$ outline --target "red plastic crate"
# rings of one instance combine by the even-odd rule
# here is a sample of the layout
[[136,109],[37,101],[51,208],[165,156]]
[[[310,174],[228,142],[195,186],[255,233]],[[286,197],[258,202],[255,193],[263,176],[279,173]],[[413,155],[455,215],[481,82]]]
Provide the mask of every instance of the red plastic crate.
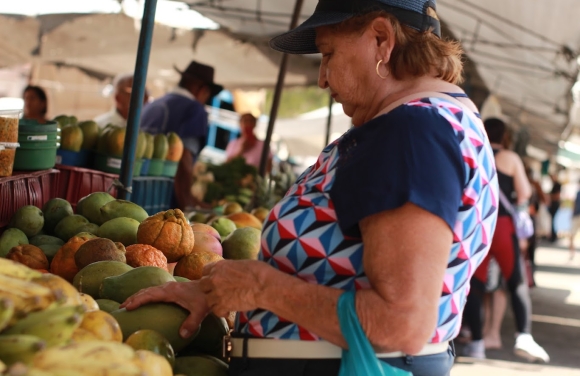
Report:
[[59,171],[55,169],[49,169],[30,173],[16,172],[10,177],[0,178],[0,228],[6,226],[12,217],[20,207],[27,205],[33,205],[41,208],[49,200],[55,197],[56,190],[59,183]]
[[55,197],[66,199],[76,211],[76,205],[80,199],[94,192],[109,192],[112,196],[117,197],[117,190],[113,186],[113,180],[118,179],[118,175],[85,168],[75,167],[64,165],[57,165],[54,167],[60,171],[60,178]]

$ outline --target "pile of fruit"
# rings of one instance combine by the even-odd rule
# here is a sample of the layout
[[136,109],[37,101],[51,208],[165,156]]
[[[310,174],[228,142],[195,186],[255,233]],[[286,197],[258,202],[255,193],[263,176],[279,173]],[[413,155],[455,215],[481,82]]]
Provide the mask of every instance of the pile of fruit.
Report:
[[227,375],[227,360],[222,357],[222,339],[233,326],[233,313],[226,319],[209,314],[203,322],[197,334],[187,339],[180,338],[179,329],[189,312],[178,306],[166,303],[149,304],[131,311],[119,308],[119,304],[142,289],[167,283],[184,283],[201,278],[203,267],[209,263],[225,259],[256,259],[260,248],[261,225],[265,213],[255,212],[260,219],[232,204],[225,207],[223,214],[192,223],[177,209],[151,215],[134,203],[117,199],[104,192],[95,192],[78,201],[76,215],[67,200],[54,199],[47,202],[42,210],[33,206],[26,206],[19,209],[0,238],[0,357],[9,375],[159,375]]

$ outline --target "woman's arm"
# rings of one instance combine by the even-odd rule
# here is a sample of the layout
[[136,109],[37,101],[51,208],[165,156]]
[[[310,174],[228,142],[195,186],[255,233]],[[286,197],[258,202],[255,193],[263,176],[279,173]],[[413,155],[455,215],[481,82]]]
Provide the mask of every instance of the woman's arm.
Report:
[[[402,351],[409,354],[417,353],[434,334],[443,282],[452,242],[452,232],[443,220],[413,204],[408,203],[397,209],[386,211],[366,218],[360,223],[364,246],[364,268],[373,289],[356,292],[356,308],[363,328],[372,343],[381,351]],[[346,343],[341,333],[336,312],[337,303],[341,290],[309,283],[279,271],[263,263],[250,261],[238,262],[224,261],[206,267],[205,276],[199,284],[206,294],[208,306],[218,315],[224,315],[231,310],[266,309],[317,334],[328,341],[344,348]]]
[[510,151],[514,172],[513,179],[514,177],[514,188],[517,195],[517,205],[524,204],[528,201],[531,196],[532,192],[531,186],[527,177],[523,163],[520,157],[515,153]]

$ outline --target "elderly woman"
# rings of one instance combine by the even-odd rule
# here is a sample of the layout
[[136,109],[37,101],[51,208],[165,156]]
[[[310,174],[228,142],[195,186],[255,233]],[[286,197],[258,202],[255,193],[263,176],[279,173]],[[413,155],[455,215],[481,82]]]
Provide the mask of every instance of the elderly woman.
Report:
[[238,310],[230,368],[231,375],[338,375],[342,348],[348,347],[337,319],[337,302],[344,291],[356,291],[356,314],[379,359],[418,376],[448,375],[453,362],[452,340],[458,334],[470,278],[487,253],[496,221],[498,189],[492,151],[473,104],[456,84],[461,75],[461,49],[456,43],[442,40],[434,2],[421,0],[320,0],[314,14],[299,27],[270,41],[272,48],[292,54],[322,53],[319,86],[330,91],[356,126],[323,150],[316,164],[307,169],[272,211],[264,223],[260,261],[222,261],[205,267],[203,279],[186,284],[174,283],[142,291],[124,303],[128,310],[151,301],[173,301],[192,312],[182,327],[182,335],[188,336],[209,311],[221,316]]

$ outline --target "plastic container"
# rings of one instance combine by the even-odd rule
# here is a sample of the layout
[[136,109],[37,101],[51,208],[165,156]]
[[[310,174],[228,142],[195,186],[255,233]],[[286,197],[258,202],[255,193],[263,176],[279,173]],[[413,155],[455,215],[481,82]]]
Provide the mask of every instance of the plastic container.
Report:
[[28,142],[44,142],[57,143],[57,129],[58,123],[53,121],[48,122],[44,124],[38,123],[37,121],[26,119],[19,119],[18,138],[18,142],[22,144]]
[[[120,174],[121,171],[122,159],[108,156],[98,153],[97,153],[94,159],[95,163],[95,169],[105,172],[109,173]],[[135,159],[133,167],[133,176],[140,176],[143,162],[141,159]]]
[[140,174],[142,176],[147,176],[148,174],[150,163],[150,159],[142,159],[142,166]]
[[139,205],[145,209],[150,216],[159,212],[171,209],[172,198],[174,189],[174,183],[173,179],[164,177],[137,177],[133,179],[132,186],[133,192],[131,196],[131,201]]
[[0,228],[6,226],[19,208],[26,205],[33,205],[41,208],[49,200],[55,197],[60,175],[58,170],[53,169],[30,173],[22,173],[16,172],[12,177],[0,178]]
[[55,191],[55,197],[63,198],[70,202],[74,210],[79,200],[91,193],[96,192],[108,192],[115,198],[117,194],[116,189],[113,185],[114,180],[119,178],[117,174],[110,174],[95,170],[64,165],[55,165],[60,172],[60,177],[58,185]]
[[68,150],[58,149],[56,153],[56,163],[75,167],[89,167],[91,159],[93,154],[91,151],[82,149],[78,152]]
[[14,163],[16,152],[16,150],[20,144],[16,143],[0,142],[0,146],[3,150],[0,150],[0,177],[8,177],[12,175],[14,168]]
[[164,161],[164,165],[163,169],[162,176],[167,177],[171,177],[171,178],[175,177],[178,168],[179,162],[169,161],[165,160],[167,161]]
[[39,170],[44,170],[53,168],[56,163],[56,141],[51,145],[40,146],[35,143],[22,144],[21,147],[16,150],[14,162],[14,170],[22,171]]
[[22,110],[4,110],[0,112],[0,142],[14,143],[18,142],[18,130],[19,120]]
[[159,159],[152,159],[151,158],[149,167],[148,176],[162,176],[164,167],[164,162],[166,161]]

